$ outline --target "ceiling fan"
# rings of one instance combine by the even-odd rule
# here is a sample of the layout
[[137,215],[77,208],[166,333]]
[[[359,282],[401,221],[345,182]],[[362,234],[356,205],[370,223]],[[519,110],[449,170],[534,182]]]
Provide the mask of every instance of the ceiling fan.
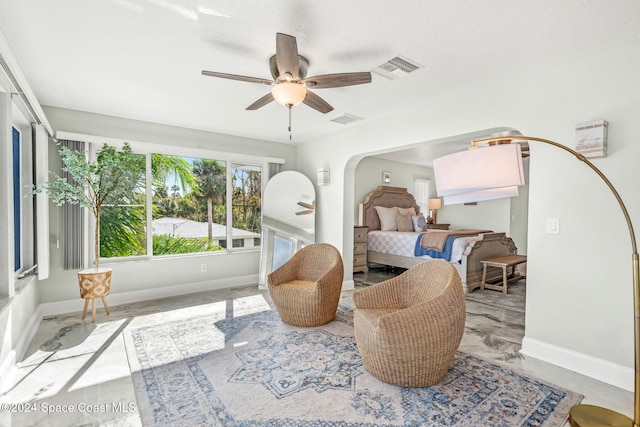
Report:
[[202,70],[202,75],[268,85],[272,87],[270,92],[247,107],[246,110],[256,110],[274,101],[289,108],[289,131],[291,140],[291,107],[302,103],[324,114],[332,111],[333,107],[320,97],[307,89],[313,88],[318,89],[340,87],[371,83],[371,72],[362,72],[327,74],[315,76],[307,78],[308,59],[298,54],[296,38],[287,34],[276,33],[276,54],[270,58],[269,63],[271,74],[274,80]]
[[304,215],[311,214],[315,212],[315,204],[314,202],[310,203],[302,202],[304,201],[300,201],[296,204],[302,207],[306,208],[306,210],[300,211],[295,212],[296,215]]

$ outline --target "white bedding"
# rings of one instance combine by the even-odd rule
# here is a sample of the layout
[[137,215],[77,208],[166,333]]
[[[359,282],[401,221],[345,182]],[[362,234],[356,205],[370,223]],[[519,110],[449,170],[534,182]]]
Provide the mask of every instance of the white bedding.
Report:
[[[415,244],[420,232],[377,231],[376,231],[372,231],[368,233],[368,250],[386,254],[390,254],[414,258]],[[468,236],[458,237],[453,244],[450,262],[455,263],[460,261],[468,245],[474,243],[481,238],[477,236]],[[426,255],[418,258],[430,259],[432,258]],[[443,230],[430,230],[430,232],[440,232]]]

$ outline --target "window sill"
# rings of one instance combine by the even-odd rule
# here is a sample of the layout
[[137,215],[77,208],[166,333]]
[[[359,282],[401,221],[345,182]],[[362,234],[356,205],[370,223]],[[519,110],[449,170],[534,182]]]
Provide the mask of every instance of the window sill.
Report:
[[187,254],[164,255],[150,256],[142,256],[114,258],[101,259],[100,264],[101,266],[129,263],[149,262],[158,261],[162,261],[164,262],[172,260],[177,260],[191,258],[214,257],[229,255],[249,253],[256,252],[260,252],[261,248],[262,247],[257,246],[249,248],[235,248],[229,250],[199,253]]

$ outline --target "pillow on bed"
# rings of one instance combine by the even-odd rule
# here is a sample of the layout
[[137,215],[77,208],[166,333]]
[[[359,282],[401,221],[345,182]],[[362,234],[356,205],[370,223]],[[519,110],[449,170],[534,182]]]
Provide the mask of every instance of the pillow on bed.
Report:
[[399,208],[396,217],[397,227],[398,231],[403,232],[413,232],[414,230],[411,212],[404,213],[404,214],[400,212]]
[[375,206],[376,211],[378,215],[380,222],[381,231],[397,231],[396,215],[398,212],[398,207],[391,207],[391,208],[379,206]]
[[421,212],[419,215],[415,215],[411,217],[413,227],[413,231],[418,232],[422,232],[427,230],[427,222],[423,214]]
[[403,215],[409,214],[412,216],[416,215],[415,209],[413,207],[407,208],[403,208],[397,207],[398,212]]

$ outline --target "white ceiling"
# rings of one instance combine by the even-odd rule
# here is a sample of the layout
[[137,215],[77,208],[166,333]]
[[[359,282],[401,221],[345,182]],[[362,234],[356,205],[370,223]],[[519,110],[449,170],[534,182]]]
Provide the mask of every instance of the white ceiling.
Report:
[[[342,0],[0,0],[0,26],[40,104],[279,142],[289,142],[287,109],[274,102],[254,112],[244,108],[268,92],[268,86],[201,76],[201,70],[270,78],[268,60],[275,52],[275,32],[286,33],[297,37],[299,53],[309,59],[309,75],[370,70],[399,54],[425,67],[403,78],[391,81],[374,73],[372,84],[315,91],[336,109],[325,115],[302,105],[293,108],[293,143],[303,143],[354,126],[366,126],[368,122],[427,103],[455,87],[480,85],[510,73],[571,59],[640,38],[640,0],[483,0],[418,0],[412,1]],[[329,120],[347,113],[366,118],[346,126]]]

